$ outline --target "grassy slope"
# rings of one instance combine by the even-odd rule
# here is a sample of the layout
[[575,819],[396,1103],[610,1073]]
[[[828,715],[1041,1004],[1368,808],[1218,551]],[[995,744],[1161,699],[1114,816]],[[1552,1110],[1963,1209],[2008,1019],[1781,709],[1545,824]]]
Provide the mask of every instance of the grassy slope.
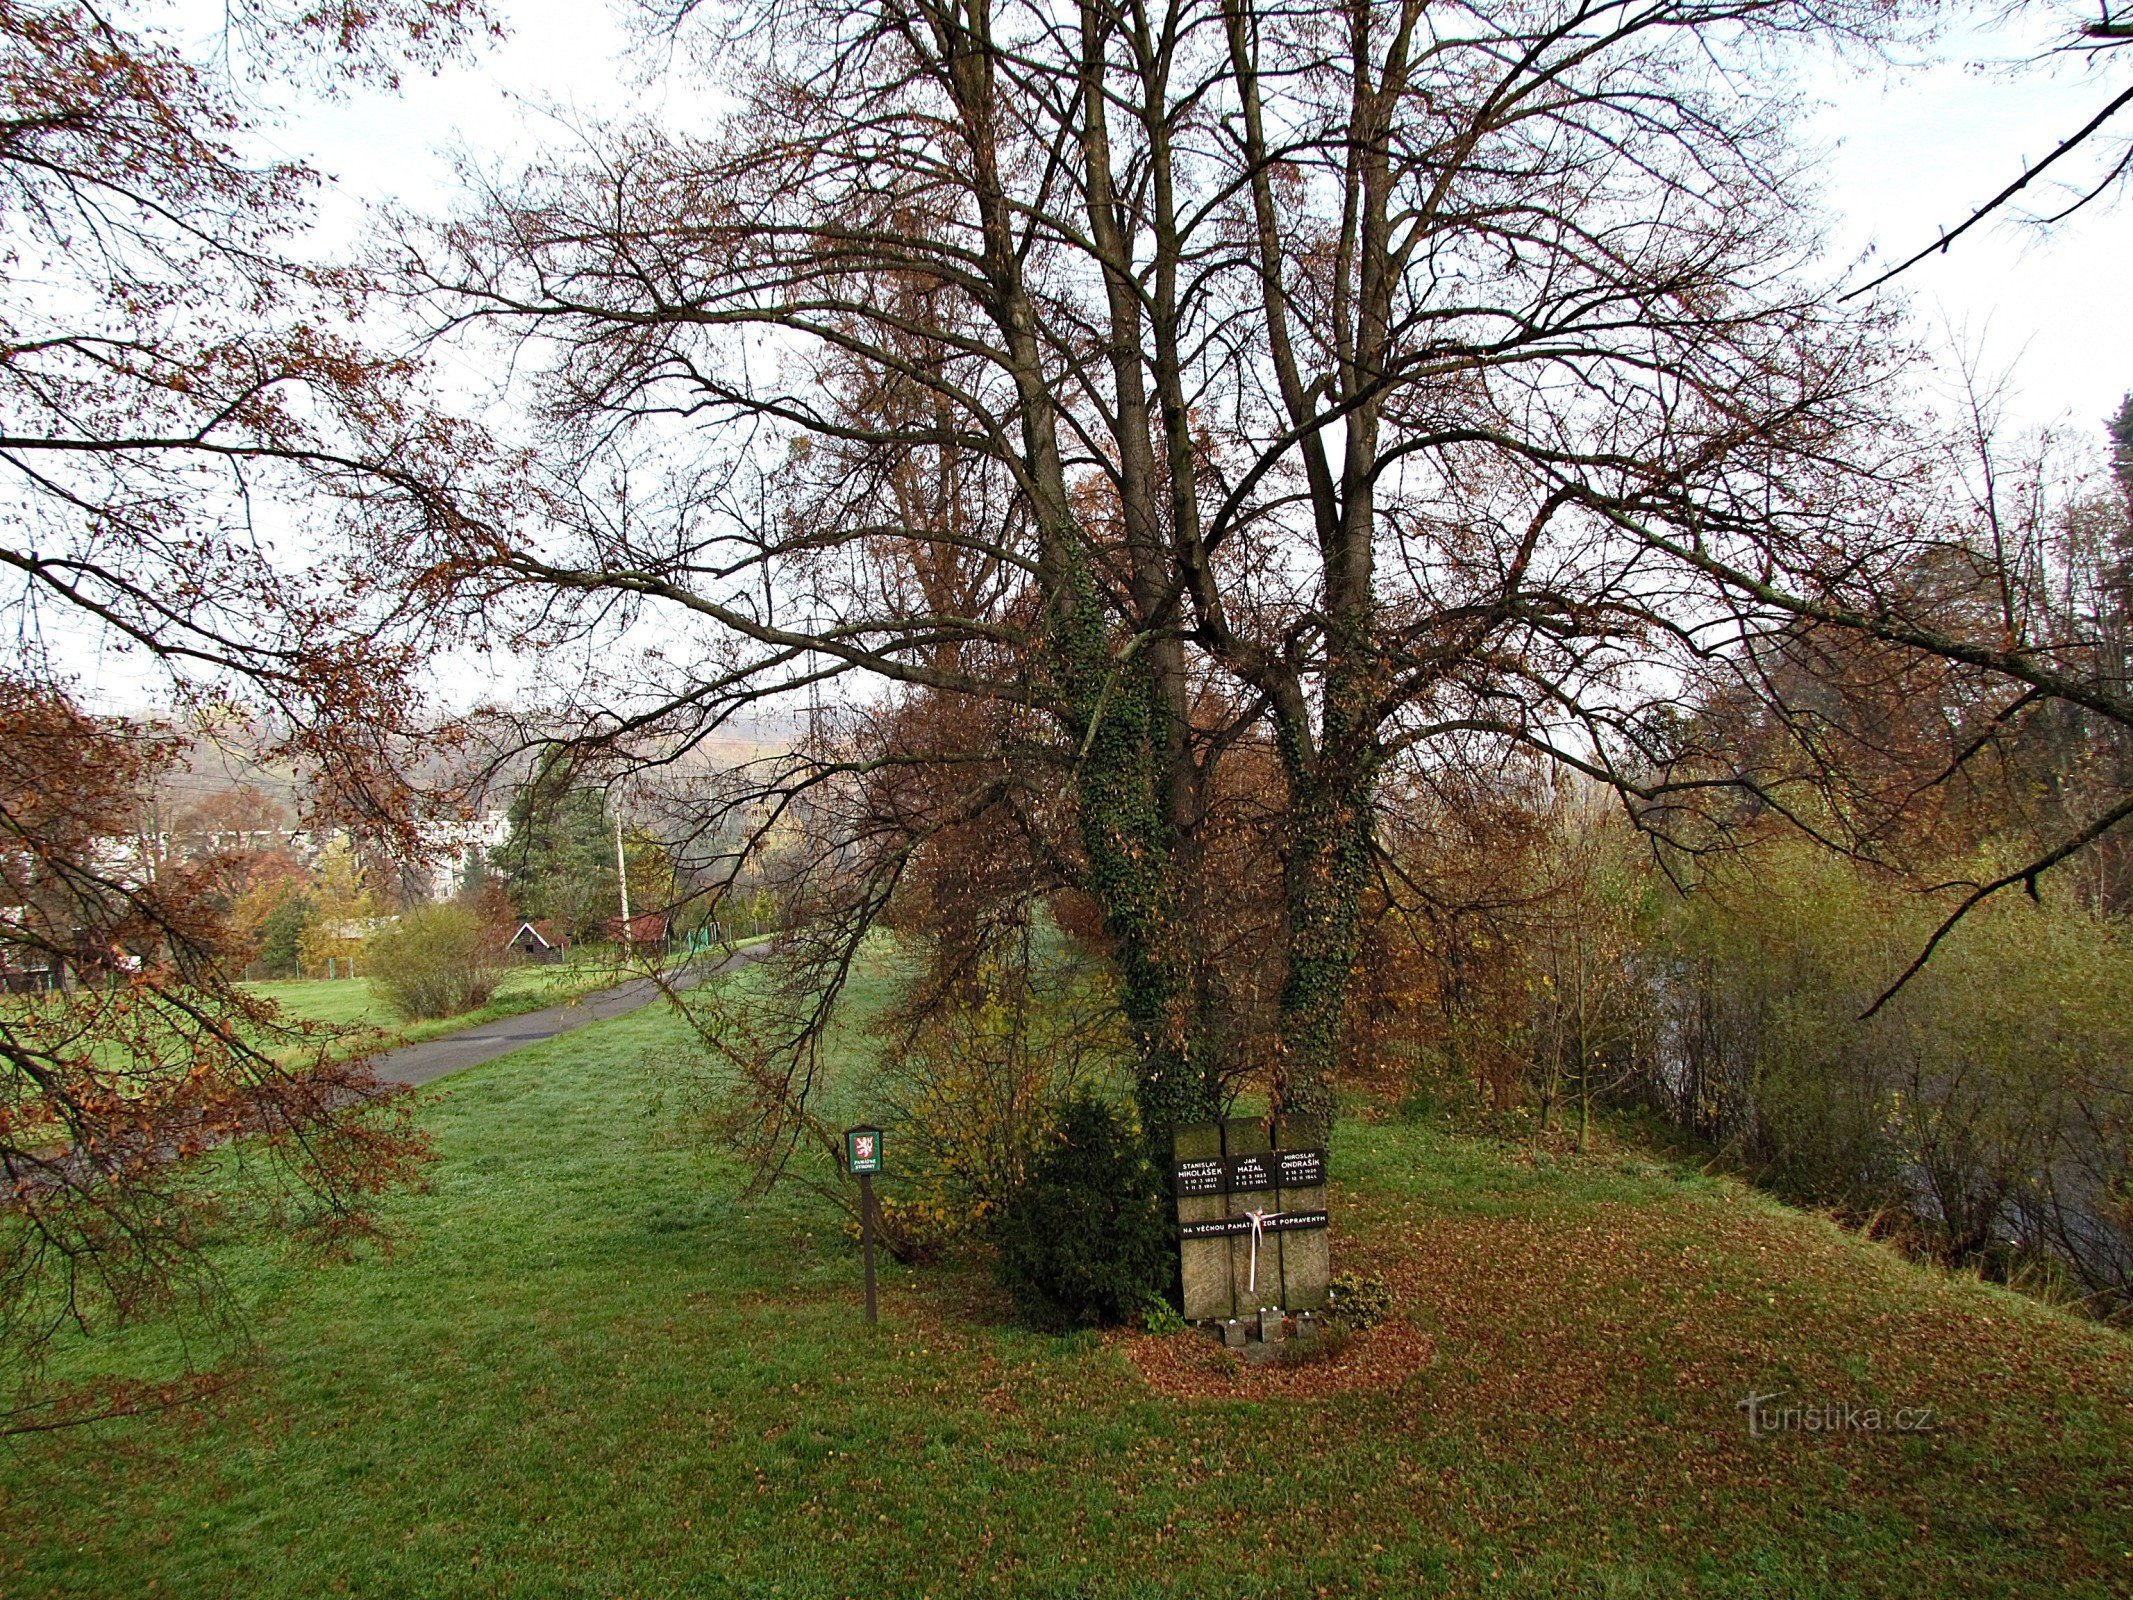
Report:
[[[857,1264],[829,1208],[793,1189],[764,1204],[736,1200],[730,1172],[659,1145],[642,1110],[677,1032],[655,1009],[449,1079],[425,1116],[442,1150],[432,1189],[399,1202],[405,1241],[392,1256],[311,1272],[250,1258],[236,1270],[260,1300],[265,1370],[213,1418],[167,1417],[15,1443],[0,1455],[0,1594],[362,1595],[1281,1595],[1430,1592],[1789,1595],[2121,1592],[2133,1585],[2133,1344],[2010,1295],[1914,1269],[1813,1219],[1654,1161],[1547,1162],[1410,1124],[1345,1125],[1336,1154],[1341,1249],[1390,1272],[1436,1342],[1436,1361],[1396,1393],[1303,1402],[1173,1402],[1152,1397],[1114,1347],[1010,1330],[980,1282],[951,1273],[887,1274],[884,1329],[870,1336],[859,1317]],[[1746,1439],[1735,1402],[1750,1387],[1811,1398],[1933,1404],[1947,1424],[1934,1436]]]
[[276,1003],[291,1020],[314,1022],[352,1030],[350,1042],[358,1048],[375,1049],[426,1040],[492,1021],[562,1004],[624,981],[627,976],[602,963],[576,963],[524,966],[508,970],[488,1004],[454,1017],[403,1023],[373,991],[369,978],[326,980],[311,979],[259,982],[243,986]]
[[[275,1002],[291,1019],[353,1029],[352,1043],[367,1050],[420,1042],[489,1022],[569,1002],[628,981],[635,973],[596,953],[591,957],[553,964],[527,964],[507,970],[490,1001],[480,1008],[452,1017],[403,1023],[373,990],[370,978],[277,980],[243,984],[243,988]],[[773,942],[775,934],[734,940],[726,949],[740,950]]]

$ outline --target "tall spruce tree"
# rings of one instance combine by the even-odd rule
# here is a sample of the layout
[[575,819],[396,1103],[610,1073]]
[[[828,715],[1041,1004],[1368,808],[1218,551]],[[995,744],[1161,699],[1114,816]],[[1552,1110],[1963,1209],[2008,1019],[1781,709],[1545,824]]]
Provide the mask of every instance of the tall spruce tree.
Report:
[[2110,444],[2111,471],[2125,504],[2129,528],[2133,528],[2133,392],[2129,392],[2114,415],[2106,420],[2106,429]]
[[574,941],[597,933],[619,910],[614,848],[614,824],[603,789],[576,786],[558,792],[531,784],[516,797],[509,812],[509,834],[491,859],[520,915],[553,922]]

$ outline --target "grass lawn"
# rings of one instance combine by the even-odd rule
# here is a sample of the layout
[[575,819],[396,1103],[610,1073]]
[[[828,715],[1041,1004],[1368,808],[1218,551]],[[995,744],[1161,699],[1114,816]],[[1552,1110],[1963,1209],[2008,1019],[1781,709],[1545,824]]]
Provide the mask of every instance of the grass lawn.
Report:
[[[174,1414],[12,1442],[0,1456],[0,1595],[239,1596],[1301,1596],[1371,1594],[2069,1595],[2133,1592],[2133,1341],[1989,1287],[1917,1269],[1826,1224],[1655,1157],[1541,1158],[1418,1123],[1350,1121],[1334,1148],[1337,1259],[1385,1271],[1431,1354],[1396,1390],[1306,1400],[1168,1400],[1146,1386],[1118,1339],[1038,1337],[1007,1326],[984,1280],[956,1270],[886,1271],[881,1330],[862,1324],[858,1264],[831,1208],[796,1189],[745,1202],[725,1166],[662,1144],[644,1109],[679,1031],[656,1007],[446,1079],[423,1115],[441,1150],[431,1187],[395,1203],[402,1241],[393,1253],[315,1270],[248,1255],[232,1267],[254,1304],[264,1366],[209,1414]],[[1935,1432],[1748,1435],[1737,1402],[1752,1389],[1802,1401],[1933,1407]],[[105,1357],[146,1371],[167,1354],[150,1335]]]
[[625,980],[626,976],[605,963],[569,963],[520,966],[507,971],[488,1005],[453,1017],[403,1024],[373,990],[368,977],[329,980],[305,979],[248,983],[242,987],[275,1003],[292,1019],[363,1031],[354,1036],[363,1047],[422,1041],[490,1021],[561,1004]]

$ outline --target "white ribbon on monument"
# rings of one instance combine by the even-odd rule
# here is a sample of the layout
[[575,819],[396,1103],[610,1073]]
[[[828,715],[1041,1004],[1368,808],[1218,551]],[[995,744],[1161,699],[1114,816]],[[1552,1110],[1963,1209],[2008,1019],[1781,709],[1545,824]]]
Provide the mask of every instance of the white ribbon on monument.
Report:
[[1251,1246],[1248,1291],[1256,1297],[1256,1272],[1259,1247],[1265,1224],[1279,1215],[1278,1211],[1250,1210],[1245,1213],[1251,1224]]

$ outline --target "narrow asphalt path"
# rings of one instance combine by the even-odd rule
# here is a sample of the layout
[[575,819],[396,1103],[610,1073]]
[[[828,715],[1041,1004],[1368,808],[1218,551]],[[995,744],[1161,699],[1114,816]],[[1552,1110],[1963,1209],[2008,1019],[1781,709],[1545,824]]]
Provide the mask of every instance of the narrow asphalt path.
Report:
[[[660,996],[660,987],[649,979],[635,979],[576,1001],[483,1024],[456,1033],[392,1050],[375,1059],[372,1067],[382,1082],[417,1086],[593,1023],[617,1018],[647,1005]],[[690,986],[715,972],[730,970],[756,960],[767,944],[735,951],[721,961],[689,971],[673,982],[677,988]]]

